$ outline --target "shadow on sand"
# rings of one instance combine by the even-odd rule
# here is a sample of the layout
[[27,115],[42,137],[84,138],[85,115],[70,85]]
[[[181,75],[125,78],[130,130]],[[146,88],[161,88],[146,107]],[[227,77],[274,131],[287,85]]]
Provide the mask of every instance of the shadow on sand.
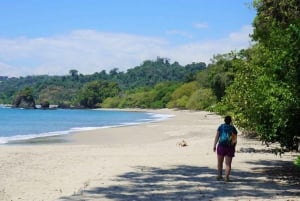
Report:
[[300,187],[299,183],[282,184],[281,182],[276,182],[273,178],[266,175],[271,167],[275,168],[279,168],[285,165],[282,161],[260,161],[255,164],[266,168],[255,169],[251,172],[243,172],[235,169],[232,173],[232,182],[226,183],[223,181],[217,181],[215,176],[216,170],[206,167],[184,166],[175,166],[168,169],[163,169],[159,168],[142,166],[134,167],[134,171],[119,175],[115,178],[112,178],[112,185],[107,186],[103,184],[96,187],[89,187],[78,192],[78,194],[66,197],[61,197],[60,200],[70,201],[97,200],[110,199],[120,201],[126,200],[130,201],[163,200],[220,200],[224,198],[235,200],[248,200],[253,199],[266,200],[278,197],[285,199],[296,198],[300,196]]

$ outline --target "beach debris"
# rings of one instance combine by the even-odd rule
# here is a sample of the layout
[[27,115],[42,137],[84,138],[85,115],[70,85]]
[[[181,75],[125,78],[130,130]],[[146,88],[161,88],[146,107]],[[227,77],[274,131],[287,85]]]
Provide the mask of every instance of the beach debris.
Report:
[[179,142],[178,141],[177,146],[184,147],[188,146],[187,142],[184,140],[183,140]]
[[240,152],[245,153],[254,153],[256,150],[253,148],[240,148]]
[[61,188],[57,189],[54,190],[60,193],[62,193],[63,192]]

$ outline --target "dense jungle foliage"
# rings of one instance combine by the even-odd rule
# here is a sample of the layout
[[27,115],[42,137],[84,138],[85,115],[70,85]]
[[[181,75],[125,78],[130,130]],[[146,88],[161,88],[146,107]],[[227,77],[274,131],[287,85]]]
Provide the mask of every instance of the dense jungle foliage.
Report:
[[31,88],[32,94],[38,104],[44,102],[66,106],[71,105],[92,108],[96,107],[131,108],[135,107],[144,108],[172,108],[202,110],[206,109],[226,115],[230,114],[234,117],[235,123],[242,131],[255,134],[266,143],[279,142],[284,150],[298,149],[300,136],[300,26],[300,0],[256,0],[252,3],[257,11],[257,15],[253,22],[254,32],[252,36],[254,43],[250,48],[236,52],[219,55],[215,55],[208,66],[203,62],[182,66],[177,61],[171,64],[168,59],[158,57],[156,61],[144,61],[141,65],[123,72],[114,69],[109,72],[103,71],[89,75],[79,74],[77,70],[70,70],[70,75],[62,76],[33,76],[5,79],[0,83],[0,103],[12,103],[16,95],[26,89]]
[[254,30],[252,37],[256,43],[250,49],[240,52],[237,58],[232,61],[234,72],[234,81],[226,90],[226,94],[219,105],[219,110],[225,113],[229,111],[234,115],[236,122],[240,128],[257,133],[261,140],[267,143],[274,142],[280,142],[281,146],[287,150],[298,149],[300,136],[300,48],[300,1],[296,0],[258,0],[253,3],[257,11],[257,15],[253,22]]
[[0,86],[0,103],[5,104],[12,104],[17,96],[23,93],[24,89],[31,88],[34,97],[37,104],[48,102],[51,104],[63,106],[67,107],[70,106],[94,108],[97,107],[130,107],[153,108],[161,108],[166,106],[170,99],[172,92],[182,83],[195,80],[197,72],[206,68],[206,64],[202,62],[182,66],[177,62],[170,64],[169,59],[159,57],[154,61],[144,61],[142,65],[127,70],[127,72],[120,72],[115,68],[108,73],[105,71],[97,72],[91,75],[81,75],[77,70],[73,69],[69,71],[69,75],[63,76],[52,76],[44,75],[2,79]]

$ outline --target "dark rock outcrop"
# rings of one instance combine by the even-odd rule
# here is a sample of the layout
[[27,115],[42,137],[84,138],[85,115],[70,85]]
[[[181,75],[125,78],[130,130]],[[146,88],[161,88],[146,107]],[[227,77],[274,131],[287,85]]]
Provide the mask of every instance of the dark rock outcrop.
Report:
[[13,103],[13,107],[19,108],[32,109],[36,109],[36,106],[34,98],[30,96],[24,96],[20,95],[16,97]]
[[41,104],[41,108],[44,109],[49,109],[50,105],[51,104],[47,101],[43,101]]

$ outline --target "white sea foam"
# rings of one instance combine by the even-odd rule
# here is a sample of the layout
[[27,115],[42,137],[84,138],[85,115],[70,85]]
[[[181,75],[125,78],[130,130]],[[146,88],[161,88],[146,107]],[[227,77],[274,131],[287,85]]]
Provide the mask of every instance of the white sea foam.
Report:
[[0,104],[0,108],[11,108],[11,105],[4,104]]
[[160,121],[165,120],[169,118],[173,117],[176,115],[165,114],[151,113],[147,113],[153,117],[152,121]]
[[4,144],[12,141],[16,141],[27,140],[41,137],[45,137],[56,136],[65,135],[70,133],[70,131],[56,131],[54,132],[50,132],[38,134],[21,135],[12,136],[8,137],[0,137],[0,144]]
[[98,129],[105,128],[109,128],[109,126],[104,126],[102,127],[82,127],[72,128],[69,130],[63,131],[59,131],[49,132],[37,134],[33,134],[19,135],[7,137],[0,137],[0,144],[5,144],[14,141],[21,141],[28,140],[36,138],[47,137],[58,136],[67,135],[74,132],[86,131]]

